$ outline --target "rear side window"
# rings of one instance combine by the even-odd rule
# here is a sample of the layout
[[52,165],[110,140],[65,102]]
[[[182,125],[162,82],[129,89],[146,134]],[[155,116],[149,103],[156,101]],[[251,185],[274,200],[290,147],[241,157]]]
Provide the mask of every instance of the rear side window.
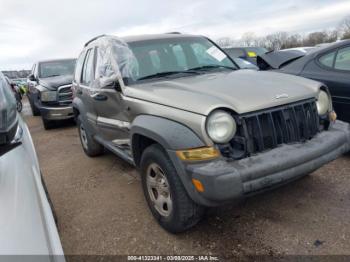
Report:
[[337,54],[334,66],[335,69],[342,70],[350,71],[350,47],[345,47],[347,48],[340,49]]
[[89,49],[87,52],[83,68],[81,83],[85,85],[90,85],[94,77],[94,49]]
[[336,51],[329,53],[319,58],[319,62],[323,65],[327,67],[333,68],[334,59],[335,57]]

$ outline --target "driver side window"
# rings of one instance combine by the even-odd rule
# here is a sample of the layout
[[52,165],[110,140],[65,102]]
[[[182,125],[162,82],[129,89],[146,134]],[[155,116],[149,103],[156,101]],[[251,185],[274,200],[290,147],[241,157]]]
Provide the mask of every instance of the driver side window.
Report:
[[85,56],[85,52],[82,52],[79,57],[78,59],[75,67],[74,80],[76,83],[80,82],[79,79],[80,81],[82,71],[82,67],[84,62]]
[[87,52],[84,64],[82,73],[81,82],[84,85],[89,86],[93,80],[94,78],[94,49],[89,49]]

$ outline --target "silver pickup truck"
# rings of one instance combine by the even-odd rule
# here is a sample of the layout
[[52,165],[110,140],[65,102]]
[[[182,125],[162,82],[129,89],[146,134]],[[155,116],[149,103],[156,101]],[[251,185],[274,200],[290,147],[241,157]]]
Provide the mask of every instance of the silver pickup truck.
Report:
[[73,108],[83,149],[88,156],[96,156],[103,153],[106,148],[138,168],[141,174],[144,193],[152,214],[166,230],[176,233],[192,227],[201,219],[205,207],[216,206],[285,184],[310,173],[348,151],[350,147],[350,125],[336,120],[336,114],[333,110],[331,98],[326,86],[318,82],[290,75],[252,70],[240,70],[233,60],[211,40],[201,36],[177,34],[162,34],[119,38],[111,36],[96,37],[86,44],[78,59],[73,82]]

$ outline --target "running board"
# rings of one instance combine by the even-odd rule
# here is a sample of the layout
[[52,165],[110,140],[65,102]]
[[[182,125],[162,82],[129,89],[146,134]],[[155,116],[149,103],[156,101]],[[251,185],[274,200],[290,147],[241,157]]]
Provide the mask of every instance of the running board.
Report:
[[116,146],[111,143],[106,141],[100,137],[99,136],[95,136],[94,138],[97,142],[101,144],[106,148],[116,155],[124,160],[130,164],[135,166],[135,164],[130,152],[130,150],[124,150]]
[[129,147],[130,149],[130,139],[116,139],[112,141],[113,144],[119,147],[124,147],[122,148]]

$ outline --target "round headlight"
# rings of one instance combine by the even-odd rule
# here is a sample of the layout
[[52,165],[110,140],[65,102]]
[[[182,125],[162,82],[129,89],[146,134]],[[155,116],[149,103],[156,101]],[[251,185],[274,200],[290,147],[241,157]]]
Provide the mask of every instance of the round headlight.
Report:
[[329,111],[330,107],[330,99],[328,93],[324,91],[320,91],[318,96],[317,105],[318,114],[320,115],[324,115]]
[[234,136],[236,132],[237,128],[236,122],[230,114],[222,110],[217,110],[210,114],[207,120],[206,125],[207,132],[209,136],[215,143],[219,143],[221,144],[229,142]]

